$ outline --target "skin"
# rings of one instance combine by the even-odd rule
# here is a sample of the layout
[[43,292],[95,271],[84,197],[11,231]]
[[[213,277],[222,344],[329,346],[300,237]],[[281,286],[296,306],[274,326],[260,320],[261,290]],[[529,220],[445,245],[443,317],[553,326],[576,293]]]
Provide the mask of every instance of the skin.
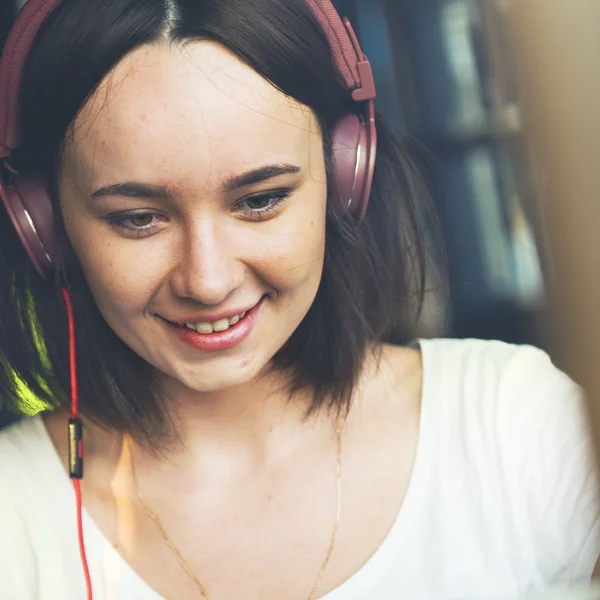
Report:
[[[157,370],[182,442],[181,449],[157,458],[118,435],[87,424],[84,493],[86,509],[108,539],[151,588],[167,598],[199,598],[198,592],[141,506],[133,489],[130,460],[134,458],[140,489],[190,567],[215,598],[275,599],[308,597],[328,548],[335,512],[335,428],[330,417],[322,413],[307,421],[304,417],[310,397],[299,393],[290,403],[281,391],[282,375],[268,370],[269,361],[298,326],[313,302],[322,276],[325,241],[326,182],[321,134],[312,111],[280,93],[222,46],[202,41],[180,48],[164,45],[144,46],[122,61],[105,80],[76,121],[60,176],[60,196],[67,231],[100,311],[117,335]],[[320,587],[319,596],[336,587],[358,570],[379,546],[398,514],[409,482],[417,446],[421,388],[420,354],[413,350],[384,347],[381,364],[367,361],[352,411],[343,429],[343,513],[335,550]],[[210,352],[190,348],[178,340],[164,320],[180,322],[222,312],[234,314],[263,300],[253,332],[244,342],[229,350]],[[243,173],[272,164],[298,167],[297,171],[231,190],[226,183]],[[134,181],[156,192],[139,197],[96,193],[104,187]],[[66,415],[56,413],[45,420],[60,456],[66,456],[64,431]],[[255,201],[258,194],[277,194],[284,188],[291,195],[261,219],[252,210],[269,204],[270,200]],[[113,220],[129,216],[126,230]]]
[[[124,62],[84,112],[75,142],[67,149],[60,192],[67,231],[101,313],[120,338],[164,375],[164,385],[209,394],[244,384],[255,377],[296,328],[313,302],[322,274],[325,234],[326,181],[321,136],[312,113],[270,87],[250,68],[230,76],[235,59],[214,45],[205,44],[178,51],[155,47],[139,51]],[[221,312],[233,315],[255,305],[265,295],[259,325],[243,344],[222,353],[200,352],[178,343],[159,317],[176,322],[205,320],[203,316]],[[228,178],[272,164],[296,166],[300,172],[229,191],[224,188]],[[165,193],[155,197],[127,198],[116,194],[89,199],[102,187],[132,181],[165,188]],[[293,189],[292,197],[266,211],[249,213],[248,202],[261,193],[278,194],[282,189]],[[136,214],[140,223],[145,212],[151,218],[150,227],[124,230],[106,222],[108,216]],[[268,206],[268,199],[251,205]]]

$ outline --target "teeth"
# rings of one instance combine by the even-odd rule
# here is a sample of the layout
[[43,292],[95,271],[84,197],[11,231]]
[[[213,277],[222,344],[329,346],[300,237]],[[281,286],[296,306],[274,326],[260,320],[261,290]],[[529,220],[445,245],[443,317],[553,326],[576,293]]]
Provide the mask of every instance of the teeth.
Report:
[[213,333],[213,327],[211,323],[206,323],[202,322],[196,324],[196,329],[198,333],[204,334],[208,334]]
[[244,312],[239,315],[236,315],[227,319],[223,319],[210,323],[206,322],[192,323],[186,323],[185,326],[202,334],[209,334],[215,332],[221,332],[225,331],[230,327],[236,324],[246,316],[246,312]]
[[221,332],[227,330],[229,327],[229,323],[228,319],[222,319],[213,323],[212,324],[212,330],[216,332]]

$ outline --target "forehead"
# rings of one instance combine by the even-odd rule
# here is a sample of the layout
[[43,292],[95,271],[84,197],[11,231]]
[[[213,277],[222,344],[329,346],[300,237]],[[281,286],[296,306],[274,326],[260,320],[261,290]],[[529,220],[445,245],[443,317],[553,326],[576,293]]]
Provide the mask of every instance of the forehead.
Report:
[[184,46],[156,45],[142,47],[121,61],[101,84],[75,122],[72,140],[65,152],[66,162],[95,179],[110,172],[110,177],[129,176],[148,178],[165,170],[182,175],[210,171],[213,177],[225,177],[266,162],[300,162],[309,160],[311,142],[320,137],[316,120],[311,110],[286,96],[221,45],[205,41],[188,43]]

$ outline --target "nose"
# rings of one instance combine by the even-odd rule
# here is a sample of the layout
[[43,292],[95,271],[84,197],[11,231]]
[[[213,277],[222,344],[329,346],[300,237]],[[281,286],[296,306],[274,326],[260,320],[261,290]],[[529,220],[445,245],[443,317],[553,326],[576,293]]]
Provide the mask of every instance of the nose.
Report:
[[171,282],[172,291],[179,297],[193,300],[207,306],[220,304],[236,289],[240,286],[244,278],[245,269],[241,260],[235,256],[235,240],[230,239],[225,228],[207,219],[190,227],[182,237],[177,265],[172,273]]

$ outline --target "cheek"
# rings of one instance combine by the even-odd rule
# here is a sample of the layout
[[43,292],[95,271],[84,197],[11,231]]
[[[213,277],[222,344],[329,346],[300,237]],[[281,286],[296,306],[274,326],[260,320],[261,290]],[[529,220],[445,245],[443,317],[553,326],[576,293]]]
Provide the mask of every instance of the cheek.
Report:
[[124,316],[136,312],[147,303],[152,294],[158,280],[156,271],[157,261],[150,260],[150,254],[132,246],[129,242],[119,243],[107,240],[107,235],[94,224],[85,228],[86,236],[77,236],[77,231],[69,232],[70,239],[93,297],[100,311],[109,322],[119,315]]
[[92,295],[100,311],[109,322],[125,317],[129,318],[135,313],[139,313],[139,309],[145,305],[151,292],[148,280],[138,277],[132,277],[122,270],[117,268],[112,263],[99,264],[92,260],[82,260],[82,268]]
[[139,302],[139,299],[147,296],[155,285],[161,265],[161,254],[154,251],[155,246],[141,240],[129,240],[118,237],[113,230],[97,217],[81,209],[76,201],[63,204],[63,213],[66,232],[94,297],[99,305],[106,306],[111,303],[124,308]]
[[269,266],[269,272],[268,278],[274,287],[282,291],[289,290],[302,286],[299,291],[309,291],[317,286],[320,281],[322,272],[325,248],[325,211],[309,217],[305,215],[297,216],[292,214],[285,224],[280,224],[277,233],[269,237],[269,245],[264,247],[264,264]]

